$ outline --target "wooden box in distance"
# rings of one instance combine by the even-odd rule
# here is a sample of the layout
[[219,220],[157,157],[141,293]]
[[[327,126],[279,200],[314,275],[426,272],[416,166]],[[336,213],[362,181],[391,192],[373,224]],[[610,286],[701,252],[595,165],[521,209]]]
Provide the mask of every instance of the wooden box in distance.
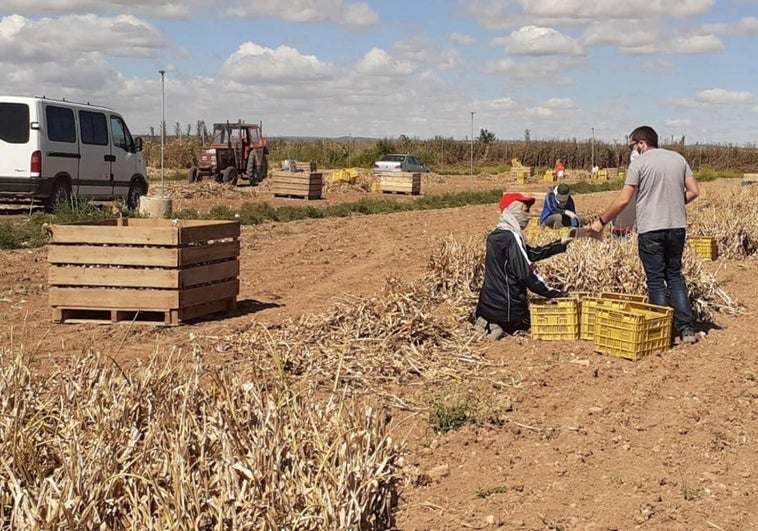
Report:
[[293,172],[275,171],[272,176],[272,189],[275,196],[295,197],[312,200],[321,198],[322,194],[323,182],[322,173],[314,172]]
[[421,194],[421,182],[422,180],[421,173],[403,172],[388,172],[378,174],[379,190],[383,193],[401,193],[415,195]]
[[517,184],[525,184],[527,180],[531,175],[532,169],[531,167],[521,166],[513,166],[510,171],[510,177],[515,180],[516,180]]
[[239,290],[239,244],[240,226],[238,221],[167,220],[130,218],[101,221],[52,225],[48,251],[49,273],[49,298],[54,322],[132,322],[171,325],[223,311],[234,311]]

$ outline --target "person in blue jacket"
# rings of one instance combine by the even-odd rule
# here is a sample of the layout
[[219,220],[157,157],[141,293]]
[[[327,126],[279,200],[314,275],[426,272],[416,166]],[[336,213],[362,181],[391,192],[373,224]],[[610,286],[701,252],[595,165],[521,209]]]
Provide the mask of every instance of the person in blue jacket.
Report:
[[540,218],[540,226],[551,228],[572,227],[579,227],[583,225],[584,221],[581,217],[577,215],[574,201],[570,194],[570,187],[565,183],[561,183],[546,194],[544,201],[543,209]]

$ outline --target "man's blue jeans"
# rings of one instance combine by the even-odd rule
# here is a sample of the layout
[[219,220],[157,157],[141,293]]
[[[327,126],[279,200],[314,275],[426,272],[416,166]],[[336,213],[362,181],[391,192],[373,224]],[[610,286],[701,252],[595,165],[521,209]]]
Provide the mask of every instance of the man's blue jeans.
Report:
[[646,274],[649,302],[656,305],[667,306],[667,288],[670,305],[674,310],[674,326],[680,333],[686,329],[693,328],[694,320],[687,287],[682,271],[682,258],[685,242],[685,229],[665,229],[639,234],[638,239],[639,255]]

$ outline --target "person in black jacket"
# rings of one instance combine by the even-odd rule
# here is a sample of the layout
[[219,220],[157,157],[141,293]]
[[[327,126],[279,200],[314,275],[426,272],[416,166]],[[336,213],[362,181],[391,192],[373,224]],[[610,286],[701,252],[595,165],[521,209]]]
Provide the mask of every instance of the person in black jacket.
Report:
[[502,211],[498,225],[487,237],[486,248],[484,284],[480,292],[475,314],[475,328],[478,332],[487,334],[488,339],[498,340],[503,334],[512,334],[519,330],[529,330],[530,325],[528,290],[547,298],[568,297],[568,293],[548,286],[536,272],[533,263],[563,252],[572,238],[564,237],[550,244],[538,247],[532,247],[526,244],[522,232],[528,224],[530,217],[529,210],[534,203],[535,198],[516,193],[505,193],[500,203]]

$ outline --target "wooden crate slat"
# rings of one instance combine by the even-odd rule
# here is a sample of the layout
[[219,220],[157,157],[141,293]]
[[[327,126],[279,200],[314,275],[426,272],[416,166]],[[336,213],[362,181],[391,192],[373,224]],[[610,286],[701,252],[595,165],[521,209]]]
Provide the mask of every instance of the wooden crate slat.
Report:
[[49,291],[50,306],[57,307],[104,309],[133,309],[159,311],[179,307],[179,291],[174,290],[116,288],[59,287],[50,286]]
[[196,226],[192,226],[182,227],[179,236],[179,245],[185,245],[195,243],[201,243],[213,240],[222,240],[232,238],[238,238],[240,235],[240,223],[237,221],[232,221],[225,223],[218,223],[214,225]]
[[233,241],[182,248],[178,250],[178,255],[177,266],[187,266],[205,262],[225,260],[239,256],[240,243],[237,239]]
[[176,246],[179,242],[179,234],[177,228],[143,227],[93,226],[81,225],[74,226],[63,225],[52,225],[50,243],[54,243],[134,245]]
[[240,271],[239,260],[234,260],[205,265],[179,270],[179,278],[177,287],[184,288],[212,282],[215,283],[220,281],[238,277]]
[[201,304],[216,300],[228,299],[236,296],[239,292],[239,280],[236,279],[207,286],[185,289],[179,292],[179,305],[174,307],[182,308]]
[[[48,245],[48,263],[53,264],[87,264],[156,267],[176,267],[182,263],[180,257],[189,249],[167,248],[149,248],[119,247],[113,246],[109,247],[85,245]],[[235,242],[238,248],[239,243]]]
[[48,278],[50,286],[89,286],[112,287],[159,288],[175,289],[179,287],[180,270],[174,269],[155,269],[100,267],[72,267],[50,266]]

